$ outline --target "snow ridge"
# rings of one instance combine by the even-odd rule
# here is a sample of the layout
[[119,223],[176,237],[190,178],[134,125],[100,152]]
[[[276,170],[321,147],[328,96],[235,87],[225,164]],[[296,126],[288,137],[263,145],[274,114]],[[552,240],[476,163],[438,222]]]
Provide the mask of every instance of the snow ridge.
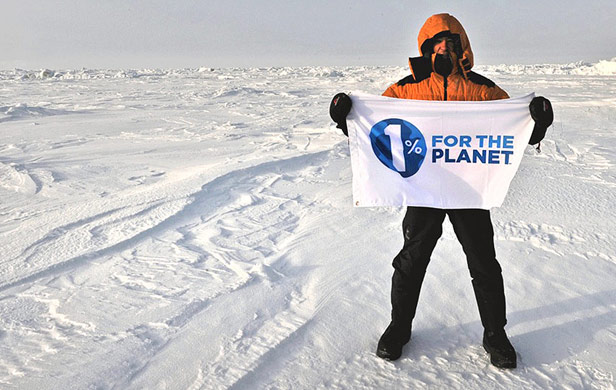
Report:
[[616,57],[609,60],[602,60],[597,63],[591,63],[582,61],[566,64],[546,64],[524,65],[508,65],[504,64],[498,65],[490,65],[478,66],[477,69],[488,74],[521,75],[571,75],[594,76],[612,76],[616,75]]
[[[258,74],[265,71],[285,76],[291,74],[305,74],[315,77],[335,78],[346,77],[348,72],[356,70],[372,70],[379,67],[330,67],[323,66],[319,67],[306,67],[234,68],[222,69],[205,67],[177,69],[96,69],[60,70],[43,69],[36,71],[19,69],[7,70],[0,70],[0,80],[28,81],[43,80],[57,81],[62,80],[122,79],[158,79],[172,77],[208,78],[213,75],[220,76],[238,71]],[[523,65],[517,64],[481,65],[475,67],[482,72],[493,74],[528,75],[540,74],[545,75],[573,75],[596,76],[609,76],[616,75],[616,56],[614,58],[593,63],[584,61],[565,64],[543,64]],[[395,68],[393,67],[380,67],[384,68]]]

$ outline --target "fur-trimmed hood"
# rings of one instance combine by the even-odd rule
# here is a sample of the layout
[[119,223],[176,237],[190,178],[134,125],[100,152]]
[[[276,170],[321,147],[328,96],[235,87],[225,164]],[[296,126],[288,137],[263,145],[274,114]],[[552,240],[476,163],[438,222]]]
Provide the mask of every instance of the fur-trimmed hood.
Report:
[[[474,65],[474,58],[469,39],[462,25],[456,18],[449,14],[444,13],[434,15],[428,18],[420,30],[418,37],[418,46],[421,57],[430,59],[431,63],[433,60],[432,50],[436,39],[446,36],[452,39],[454,43],[454,68],[458,68],[465,78]],[[413,70],[413,63],[419,63],[410,59],[411,68],[414,74],[418,73],[417,69]]]

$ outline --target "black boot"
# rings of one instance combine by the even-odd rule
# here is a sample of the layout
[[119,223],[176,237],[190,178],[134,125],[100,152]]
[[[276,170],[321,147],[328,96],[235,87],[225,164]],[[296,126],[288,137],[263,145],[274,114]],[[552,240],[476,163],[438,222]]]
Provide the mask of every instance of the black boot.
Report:
[[376,355],[381,358],[392,361],[397,360],[401,355],[403,346],[410,340],[411,334],[411,330],[410,326],[405,327],[397,326],[392,322],[389,325],[379,340],[377,348]]
[[488,331],[484,331],[483,342],[483,347],[490,356],[490,360],[493,365],[499,368],[516,368],[516,361],[517,359],[515,350],[508,339],[504,329],[496,332]]

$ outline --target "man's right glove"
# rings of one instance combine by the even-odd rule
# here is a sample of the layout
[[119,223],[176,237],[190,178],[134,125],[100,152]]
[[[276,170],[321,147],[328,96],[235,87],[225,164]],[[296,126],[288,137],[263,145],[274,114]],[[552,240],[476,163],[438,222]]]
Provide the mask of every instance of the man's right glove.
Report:
[[552,124],[554,117],[552,106],[549,100],[541,96],[533,98],[529,106],[530,113],[532,118],[535,122],[533,132],[529,141],[529,144],[533,145],[539,143],[544,137],[548,127]]
[[339,93],[334,96],[330,105],[329,111],[331,119],[338,124],[336,127],[341,129],[346,136],[348,136],[348,131],[346,123],[346,118],[352,107],[352,102],[350,98],[347,94],[343,93]]

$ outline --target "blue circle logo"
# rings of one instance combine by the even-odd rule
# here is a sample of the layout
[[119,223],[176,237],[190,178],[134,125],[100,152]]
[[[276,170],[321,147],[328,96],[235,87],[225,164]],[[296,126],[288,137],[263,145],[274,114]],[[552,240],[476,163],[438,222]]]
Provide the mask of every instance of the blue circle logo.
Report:
[[379,160],[390,169],[399,173],[402,177],[406,178],[411,176],[418,172],[425,158],[427,151],[426,143],[423,134],[411,123],[401,119],[392,118],[380,121],[373,126],[370,133],[370,137],[373,151]]

